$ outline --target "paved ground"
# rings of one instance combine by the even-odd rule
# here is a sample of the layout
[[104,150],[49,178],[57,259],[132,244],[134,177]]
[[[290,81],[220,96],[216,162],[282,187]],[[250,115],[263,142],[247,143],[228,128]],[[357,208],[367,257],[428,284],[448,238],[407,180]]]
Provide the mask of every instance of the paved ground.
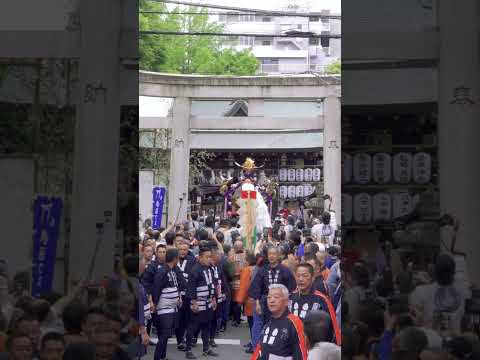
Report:
[[[214,359],[223,360],[249,360],[251,355],[245,353],[242,345],[249,343],[250,337],[247,323],[242,323],[241,328],[236,328],[229,326],[225,333],[220,333],[220,336],[216,340],[218,347],[214,349],[220,356],[216,358],[214,357],[202,357],[202,343],[199,337],[197,346],[193,349],[193,353],[197,356],[198,360],[216,360]],[[167,353],[167,360],[186,360],[185,352],[178,351],[176,347],[176,342],[174,338],[169,341]],[[147,360],[153,360],[154,346],[149,346],[148,351],[148,355],[143,358]]]

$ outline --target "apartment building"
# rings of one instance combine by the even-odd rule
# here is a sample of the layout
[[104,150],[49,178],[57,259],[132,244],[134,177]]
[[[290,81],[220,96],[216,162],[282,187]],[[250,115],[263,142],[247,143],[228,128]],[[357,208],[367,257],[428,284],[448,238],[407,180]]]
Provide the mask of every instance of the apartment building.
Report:
[[258,72],[266,74],[297,73],[297,74],[310,72],[323,73],[325,66],[341,59],[341,39],[325,38],[275,38],[273,34],[280,34],[292,31],[311,32],[324,35],[341,34],[341,19],[324,18],[320,15],[332,15],[329,10],[324,10],[309,17],[283,16],[273,16],[257,14],[234,14],[230,12],[225,14],[215,15],[215,20],[223,24],[227,33],[268,34],[272,33],[272,37],[237,36],[229,37],[225,46],[241,50],[249,48],[260,62]]

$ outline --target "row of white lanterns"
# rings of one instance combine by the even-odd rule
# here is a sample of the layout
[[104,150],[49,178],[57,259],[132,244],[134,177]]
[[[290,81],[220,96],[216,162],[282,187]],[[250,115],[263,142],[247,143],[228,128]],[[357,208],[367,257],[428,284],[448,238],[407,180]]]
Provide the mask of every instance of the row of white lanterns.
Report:
[[386,153],[377,153],[373,155],[365,153],[359,153],[353,156],[346,153],[342,153],[342,184],[350,183],[353,178],[354,183],[361,184],[367,184],[373,182],[379,184],[385,184],[390,183],[393,177],[394,183],[407,184],[413,182],[417,184],[428,184],[431,180],[431,172],[432,162],[430,154],[423,152],[412,154],[405,152],[401,152],[393,155]]
[[281,168],[279,171],[279,181],[282,182],[319,182],[321,179],[321,168],[305,168],[307,169],[300,168],[296,169],[292,168],[289,169],[285,168]]
[[411,195],[406,191],[399,191],[392,193],[383,192],[372,195],[365,193],[360,193],[352,196],[346,193],[342,194],[342,199],[341,204],[342,224],[348,225],[354,223],[364,225],[374,222],[388,222],[394,219],[411,213],[415,207],[419,200],[419,194]]
[[283,185],[279,187],[279,195],[280,199],[295,199],[300,198],[307,197],[311,195],[315,192],[315,187],[311,184],[304,184],[300,185],[296,185],[298,186],[293,185],[287,186]]

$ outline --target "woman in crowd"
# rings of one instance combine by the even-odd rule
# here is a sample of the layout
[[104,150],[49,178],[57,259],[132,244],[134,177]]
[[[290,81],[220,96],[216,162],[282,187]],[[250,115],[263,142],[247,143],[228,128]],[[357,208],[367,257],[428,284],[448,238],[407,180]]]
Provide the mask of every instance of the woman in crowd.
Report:
[[[240,277],[240,284],[235,301],[239,304],[243,304],[243,313],[247,318],[249,328],[250,332],[250,339],[252,338],[253,316],[254,300],[248,297],[248,290],[252,281],[255,267],[256,267],[256,260],[255,255],[251,252],[247,252],[245,258],[247,265],[241,270]],[[248,344],[246,344],[245,348],[248,353],[253,353],[253,348],[251,340]]]

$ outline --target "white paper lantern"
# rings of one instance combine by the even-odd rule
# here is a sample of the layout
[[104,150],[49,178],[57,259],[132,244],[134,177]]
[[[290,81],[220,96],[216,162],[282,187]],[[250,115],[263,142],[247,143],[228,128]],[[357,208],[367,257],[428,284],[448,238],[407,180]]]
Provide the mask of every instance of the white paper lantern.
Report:
[[291,185],[289,186],[288,187],[288,198],[292,199],[296,198],[296,187],[297,186]]
[[295,180],[296,173],[295,169],[288,169],[288,181],[290,182],[294,182]]
[[373,200],[373,217],[374,221],[378,221],[385,222],[391,220],[392,214],[392,200],[390,194],[384,192],[374,195]]
[[353,162],[352,157],[351,155],[346,153],[342,153],[342,183],[344,184],[348,183],[352,180],[353,166]]
[[378,153],[372,156],[373,181],[380,184],[385,184],[391,181],[391,156],[386,153]]
[[280,198],[282,199],[286,199],[288,196],[288,190],[287,186],[283,185],[279,187]]
[[393,173],[394,181],[401,184],[406,184],[410,183],[412,175],[412,156],[408,153],[402,152],[394,155],[393,166]]
[[321,172],[320,168],[314,168],[312,172],[312,179],[313,181],[318,182],[321,180]]
[[420,203],[421,195],[418,193],[417,193],[413,195],[411,199],[411,208],[414,209],[415,209],[418,204]]
[[313,194],[314,193],[314,189],[312,185],[310,184],[305,184],[304,186],[303,184],[304,190],[304,196],[307,197]]
[[396,218],[406,215],[410,214],[411,213],[412,205],[412,199],[409,193],[404,191],[405,192],[398,192],[393,195],[393,217]]
[[353,208],[353,199],[351,195],[346,193],[341,195],[341,206],[342,224],[351,224],[352,220]]
[[371,178],[371,155],[364,153],[359,153],[354,156],[353,161],[353,176],[356,183],[361,184],[366,184],[370,182]]
[[330,224],[335,230],[337,227],[337,222],[336,213],[333,211],[328,212],[330,213]]
[[307,184],[302,185],[303,187],[303,192],[305,197],[309,196],[308,192],[308,188]]
[[304,169],[296,169],[296,181],[299,182],[303,182],[304,180]]
[[353,203],[353,217],[355,222],[359,224],[367,224],[371,223],[372,217],[372,205],[371,196],[367,193],[362,193],[355,195]]
[[426,184],[430,182],[431,178],[431,158],[430,154],[423,152],[418,152],[413,157],[413,179],[416,184]]
[[298,185],[296,188],[296,197],[299,198],[303,198],[304,196],[304,189],[303,185]]
[[279,179],[282,183],[283,182],[287,181],[288,178],[287,173],[287,169],[283,168],[282,167],[279,171]]
[[308,168],[304,170],[304,181],[312,181],[313,179],[313,170],[312,168]]

